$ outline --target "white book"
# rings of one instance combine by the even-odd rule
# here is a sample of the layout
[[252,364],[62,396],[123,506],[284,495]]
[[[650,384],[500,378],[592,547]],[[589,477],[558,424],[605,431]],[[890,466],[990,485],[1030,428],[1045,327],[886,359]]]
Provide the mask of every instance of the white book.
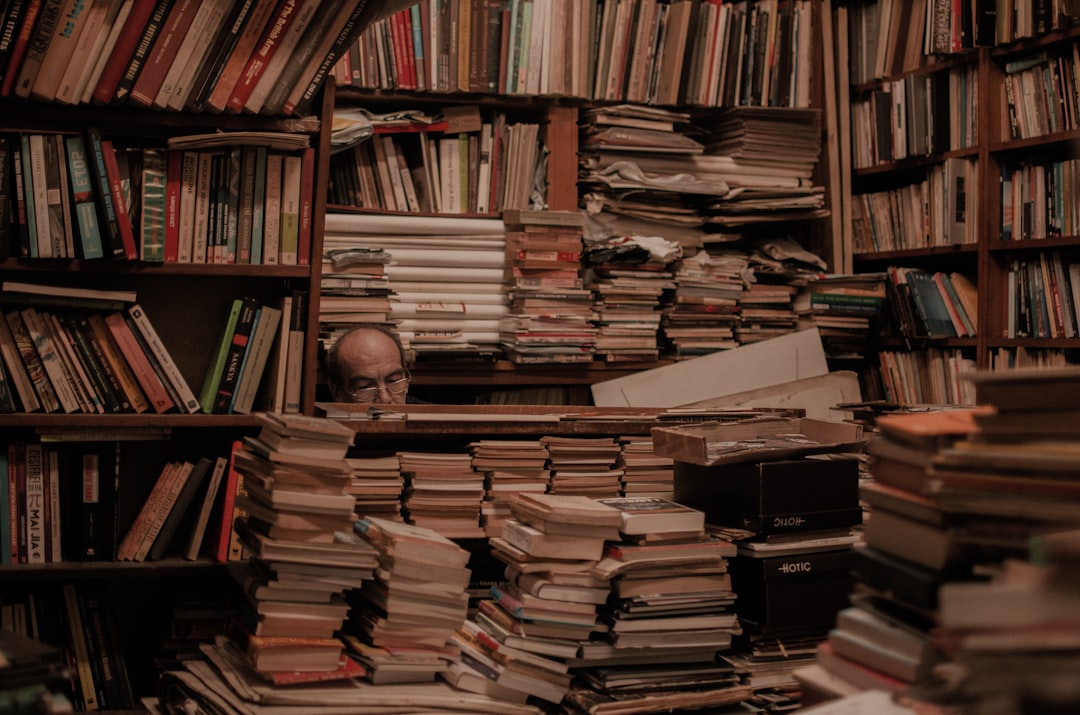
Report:
[[[297,265],[302,173],[302,158],[297,155],[284,155],[282,161],[280,214],[280,231],[278,255],[278,262],[283,265]],[[264,246],[264,257],[266,252]]]
[[213,152],[197,152],[197,167],[192,258],[193,263],[209,263],[208,248],[209,226],[209,214]]
[[34,216],[26,218],[35,222],[37,234],[37,258],[60,257],[55,255],[53,238],[50,230],[46,160],[44,144],[44,134],[29,134],[28,139],[31,180],[30,190],[33,194],[34,208]]
[[67,63],[54,94],[53,100],[59,103],[71,105],[77,103],[81,98],[80,81],[92,68],[98,51],[105,38],[103,28],[107,15],[119,6],[119,0],[94,0],[89,7],[83,10],[86,14],[85,23],[72,52],[72,61]]
[[28,563],[46,563],[45,538],[45,525],[44,450],[42,444],[26,444],[25,454],[26,466],[26,517],[27,557]]
[[282,314],[281,309],[263,305],[260,310],[254,332],[249,341],[241,367],[241,375],[234,399],[232,412],[246,414],[251,412],[257,390],[262,380],[262,376],[269,356],[274,346]]
[[484,122],[481,128],[479,152],[477,192],[477,213],[483,214],[491,211],[491,200],[492,156],[494,139],[493,134],[493,127],[492,123]]
[[181,174],[178,227],[178,245],[177,260],[181,263],[193,263],[197,194],[198,190],[197,182],[199,163],[199,154],[194,152],[184,152],[181,161]]
[[266,185],[264,211],[264,225],[262,259],[264,264],[271,265],[279,263],[280,234],[283,155],[270,152],[267,156],[265,179]]
[[231,4],[226,0],[203,0],[186,31],[172,63],[169,67],[151,104],[153,108],[162,109],[167,107],[169,100],[173,95],[177,85],[184,73],[189,71],[189,62],[194,56],[197,62],[190,70],[192,76],[198,68],[198,61],[207,50],[222,20],[226,5]]
[[104,36],[99,47],[95,49],[96,55],[89,72],[86,76],[80,79],[79,103],[90,103],[94,91],[115,44],[125,24],[127,18],[134,4],[134,0],[122,0],[111,22],[107,16],[99,34]]
[[442,213],[455,214],[462,214],[462,188],[460,184],[460,159],[459,140],[457,136],[443,137],[438,140],[439,163],[438,167],[442,196]]
[[190,413],[198,412],[201,408],[199,402],[145,313],[139,303],[128,307],[128,312],[133,322],[175,391],[181,399],[181,403],[177,405],[180,411]]

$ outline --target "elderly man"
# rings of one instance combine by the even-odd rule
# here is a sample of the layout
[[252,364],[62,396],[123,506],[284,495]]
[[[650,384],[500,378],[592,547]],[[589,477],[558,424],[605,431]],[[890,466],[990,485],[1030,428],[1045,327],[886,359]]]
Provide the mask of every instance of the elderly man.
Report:
[[328,352],[326,363],[328,383],[333,401],[374,404],[402,404],[406,402],[411,376],[405,364],[403,347],[394,333],[379,326],[371,325],[355,328],[339,338]]

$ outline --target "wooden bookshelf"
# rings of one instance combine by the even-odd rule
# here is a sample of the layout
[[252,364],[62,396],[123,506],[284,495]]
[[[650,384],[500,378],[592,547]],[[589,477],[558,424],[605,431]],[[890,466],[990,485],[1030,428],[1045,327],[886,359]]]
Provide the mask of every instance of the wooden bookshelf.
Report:
[[[915,63],[905,65],[902,70],[852,85],[840,101],[853,104],[882,91],[926,78],[938,81],[950,73],[965,73],[972,81],[970,99],[980,109],[972,118],[973,140],[970,145],[908,156],[852,169],[852,192],[857,199],[861,193],[897,189],[925,180],[932,169],[953,158],[974,161],[978,185],[968,189],[967,219],[974,222],[974,242],[956,245],[880,250],[854,247],[853,264],[855,271],[880,271],[889,266],[908,266],[934,271],[959,271],[975,281],[978,287],[978,332],[974,338],[921,340],[890,337],[878,341],[881,350],[925,350],[928,346],[959,349],[976,369],[996,368],[1001,349],[1068,358],[1078,340],[1063,333],[1010,336],[1010,268],[1024,261],[1039,263],[1042,257],[1057,256],[1064,263],[1063,273],[1068,276],[1068,266],[1076,260],[1077,237],[1068,231],[1038,235],[1003,237],[1003,188],[1012,169],[1080,158],[1080,127],[1066,125],[1020,137],[1013,135],[1006,90],[1010,68],[1022,73],[1026,59],[1036,65],[1043,52],[1059,67],[1069,66],[1074,73],[1073,48],[1080,39],[1080,26],[1057,27],[1039,36],[1019,38],[993,46],[969,47],[953,55],[921,55]],[[856,34],[854,19],[875,2],[836,3],[835,20]],[[952,113],[963,112],[966,103],[954,95],[947,110]],[[845,221],[845,241],[852,241],[853,216],[850,210]],[[859,141],[854,124],[849,142]],[[1060,101],[1073,101],[1068,93]],[[1049,123],[1049,114],[1039,113]]]

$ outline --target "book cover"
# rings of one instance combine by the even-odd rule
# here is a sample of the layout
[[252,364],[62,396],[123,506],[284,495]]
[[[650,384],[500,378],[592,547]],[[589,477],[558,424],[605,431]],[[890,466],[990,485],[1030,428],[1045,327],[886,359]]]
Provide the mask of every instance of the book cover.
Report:
[[[67,413],[79,412],[79,405],[68,376],[64,372],[54,345],[36,309],[30,307],[19,311],[22,319],[21,324],[25,326],[25,334],[32,343],[44,372],[44,379],[49,382],[62,410]],[[13,335],[16,327],[12,325]]]
[[[24,171],[28,171],[29,180],[26,185],[26,193],[29,210],[31,199],[33,210],[27,214],[36,235],[36,252],[34,252],[35,244],[31,244],[32,256],[42,258],[63,257],[63,253],[57,253],[56,249],[63,244],[62,227],[58,236],[53,236],[53,217],[60,218],[59,214],[50,210],[48,179],[48,160],[45,148],[45,135],[36,133],[22,136],[24,161]],[[57,193],[53,198],[60,199]]]
[[271,19],[277,15],[280,7],[287,3],[295,4],[295,0],[279,0],[277,1],[255,2],[244,14],[243,18],[237,24],[235,39],[229,38],[232,46],[223,59],[224,63],[202,105],[204,111],[223,112],[228,104],[234,89],[241,80],[244,70],[270,23]]
[[178,529],[212,467],[212,461],[206,457],[201,457],[196,463],[182,489],[177,496],[175,501],[146,555],[149,560],[159,560],[164,557],[168,549],[173,542]]
[[110,104],[113,100],[118,86],[127,68],[129,59],[135,51],[143,36],[143,32],[158,5],[165,4],[163,0],[156,2],[133,2],[123,23],[119,22],[119,16],[115,26],[116,38],[109,54],[100,72],[91,95],[91,102],[98,105]]
[[142,307],[137,303],[127,308],[128,314],[141,337],[149,347],[154,358],[161,367],[173,389],[179,394],[181,400],[178,404],[182,412],[194,413],[200,409],[200,404],[149,319]]
[[75,95],[71,99],[72,103],[78,102],[90,104],[102,74],[110,58],[134,5],[134,0],[114,0],[108,10],[92,49],[93,62],[88,62],[78,81]]
[[143,66],[131,88],[127,101],[132,104],[142,107],[149,107],[153,105],[167,75],[171,70],[202,3],[197,0],[175,0],[165,16],[151,50],[145,59]]
[[256,326],[243,360],[240,379],[231,409],[235,413],[247,414],[252,411],[258,387],[263,381],[263,376],[269,356],[275,345],[282,314],[282,310],[271,306],[261,306]]
[[73,338],[69,333],[67,327],[52,313],[42,312],[40,316],[45,328],[51,339],[80,406],[80,410],[87,413],[104,413],[103,403],[96,390],[95,386],[89,377],[81,358],[76,352]]
[[64,328],[81,363],[100,402],[104,413],[117,413],[121,411],[121,401],[114,392],[110,377],[100,362],[74,315],[68,314],[57,315],[59,321]]
[[66,0],[42,0],[22,60],[12,92],[17,97],[30,98],[33,86],[60,18]]
[[258,156],[256,147],[245,146],[240,148],[240,175],[238,181],[238,203],[236,250],[235,262],[242,264],[259,263],[252,260],[253,241],[253,226],[255,215],[257,164]]
[[29,93],[32,98],[42,101],[52,102],[56,96],[65,72],[70,64],[81,65],[84,59],[76,56],[75,51],[90,16],[93,3],[89,3],[82,0],[64,0],[59,9],[59,14],[53,25],[52,31]]
[[182,493],[193,472],[195,464],[188,462],[183,462],[178,464],[160,496],[160,500],[155,506],[150,515],[151,519],[147,528],[131,558],[134,561],[145,561],[168,517],[174,509],[180,494]]
[[96,0],[90,3],[83,3],[79,20],[82,25],[58,84],[54,96],[49,101],[70,105],[77,104],[80,100],[87,81],[99,55],[107,35],[106,26],[110,27],[121,4],[119,0]]
[[294,155],[283,156],[280,218],[279,263],[283,265],[297,265],[302,175],[302,157]]
[[355,3],[348,3],[341,0],[334,0],[330,2],[323,2],[295,47],[289,60],[281,69],[268,91],[258,111],[264,115],[275,115],[279,114],[289,93],[307,70],[308,65],[322,59],[328,51],[333,41],[350,14],[355,11]]
[[235,321],[231,321],[232,328],[225,353],[220,367],[216,391],[210,411],[215,414],[227,414],[231,412],[232,403],[237,387],[243,362],[261,306],[255,298],[246,297],[241,300],[241,304]]
[[328,50],[316,52],[285,101],[281,109],[283,114],[301,115],[305,112],[326,78],[343,54],[347,53],[349,48],[365,25],[364,20],[371,11],[367,5],[352,3],[352,10],[334,37]]
[[250,59],[241,80],[233,92],[225,111],[258,114],[265,103],[269,90],[280,81],[283,70],[287,65],[296,61],[293,56],[295,49],[318,14],[327,14],[328,8],[318,0],[298,0],[285,17],[280,16],[271,24],[271,28],[264,41],[260,43]]
[[[155,4],[141,29],[140,36],[132,48],[129,56],[117,83],[113,95],[108,101],[119,103],[126,103],[130,100],[131,93],[140,74],[147,62],[156,42],[164,27],[166,16],[172,4],[172,0],[158,0]],[[148,2],[136,4],[151,4]]]
[[99,351],[114,373],[122,395],[126,398],[132,412],[141,413],[151,408],[150,403],[123,354],[113,337],[102,314],[93,313],[86,317],[86,322],[91,334],[89,338],[92,345],[96,342],[95,354]]
[[195,560],[201,552],[212,512],[218,497],[228,464],[228,458],[218,456],[215,460],[207,480],[207,485],[201,496],[201,500],[196,496],[196,502],[200,507],[192,522],[190,532],[187,537],[183,549],[183,555],[186,560]]
[[94,196],[94,187],[84,140],[79,134],[65,137],[67,162],[74,211],[78,226],[80,257],[84,259],[102,258],[104,254],[103,243]]
[[262,263],[268,265],[275,265],[279,263],[281,212],[282,172],[284,156],[275,152],[269,152],[266,159],[265,182],[264,223],[262,253]]
[[[90,155],[88,166],[97,189],[94,193],[100,211],[99,216],[104,218],[105,235],[107,239],[105,255],[114,258],[127,258],[127,249],[121,227],[121,214],[127,215],[122,203],[118,204],[115,198],[108,163],[106,158],[107,152],[105,142],[98,127],[86,127],[86,140]],[[113,166],[115,166],[115,156],[113,156]],[[134,249],[134,242],[132,236],[132,249]]]
[[237,494],[243,493],[243,477],[235,466],[236,454],[242,449],[243,443],[240,439],[232,443],[224,480],[221,488],[223,496],[219,501],[221,509],[215,512],[217,516],[211,519],[212,529],[211,534],[213,538],[211,552],[212,556],[219,562],[224,563],[230,560],[230,554],[235,551],[234,543],[242,554],[243,548],[238,545],[238,539],[235,535],[234,523],[238,514],[235,504]]
[[202,387],[199,396],[199,402],[204,413],[212,414],[224,365],[233,337],[233,333],[242,308],[245,302],[244,298],[236,298],[232,303],[224,325],[220,334],[218,344],[213,353],[205,373]]
[[166,261],[166,244],[168,229],[167,160],[165,150],[147,148],[142,150],[141,174],[142,178],[141,185],[140,230],[139,257],[141,261],[158,263]]
[[252,182],[250,240],[250,250],[247,260],[252,264],[263,264],[266,205],[266,179],[268,148],[259,146],[254,148],[254,166]]
[[175,405],[167,390],[138,341],[131,327],[122,312],[114,312],[105,316],[104,321],[138,382],[144,391],[152,408],[159,414],[172,409]]

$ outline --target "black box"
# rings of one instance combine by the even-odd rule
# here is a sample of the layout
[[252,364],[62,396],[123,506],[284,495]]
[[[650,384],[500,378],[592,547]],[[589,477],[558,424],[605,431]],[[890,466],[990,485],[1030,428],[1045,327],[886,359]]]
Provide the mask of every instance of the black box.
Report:
[[759,558],[741,556],[729,559],[729,569],[732,579],[732,588],[737,596],[735,608],[739,617],[753,622],[761,632],[774,632],[800,628],[833,627],[837,612],[848,606],[854,582],[851,573],[853,553],[848,549]]
[[841,528],[861,524],[862,516],[858,493],[858,460],[854,458],[804,459],[705,466],[678,461],[674,462],[674,501],[705,512],[707,523],[748,529],[761,534],[782,534]]

